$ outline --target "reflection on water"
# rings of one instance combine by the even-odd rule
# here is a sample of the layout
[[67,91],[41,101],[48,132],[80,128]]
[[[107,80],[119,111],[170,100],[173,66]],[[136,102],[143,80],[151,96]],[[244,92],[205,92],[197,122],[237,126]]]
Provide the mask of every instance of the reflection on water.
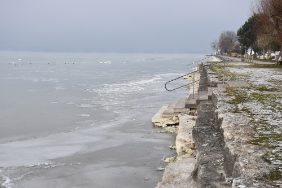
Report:
[[[110,187],[109,178],[116,182],[118,187],[154,187],[161,179],[162,173],[155,171],[155,167],[163,164],[162,158],[173,153],[167,146],[173,144],[174,135],[160,134],[152,127],[151,118],[160,107],[187,95],[188,91],[183,89],[172,93],[164,91],[164,83],[168,80],[188,72],[186,64],[191,63],[192,59],[201,58],[203,55],[161,54],[78,54],[56,53],[23,53],[1,52],[0,66],[1,108],[0,119],[1,117],[0,148],[2,152],[0,156],[0,169],[2,173],[2,185],[6,187],[51,187],[47,184],[48,178],[54,178],[53,187]],[[104,180],[97,172],[102,173],[108,178]],[[149,173],[151,177],[145,181],[144,179]],[[184,84],[185,80],[180,80],[179,84]],[[120,178],[127,181],[119,181]]]

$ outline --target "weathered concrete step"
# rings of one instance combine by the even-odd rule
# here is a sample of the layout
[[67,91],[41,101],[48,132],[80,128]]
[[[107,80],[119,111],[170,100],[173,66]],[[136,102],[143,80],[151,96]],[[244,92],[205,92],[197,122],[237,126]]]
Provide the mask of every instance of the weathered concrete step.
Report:
[[208,90],[204,90],[206,91],[198,91],[198,94],[201,95],[207,95],[208,94]]
[[200,102],[205,101],[209,100],[208,99],[208,95],[207,94],[205,95],[200,95],[200,93],[197,97],[196,102],[198,106],[200,103]]
[[[195,93],[194,98],[193,100],[193,95],[189,95],[189,97],[186,103],[187,104],[189,104],[189,106],[194,106],[196,103],[196,107],[194,108],[197,108],[197,106],[200,102],[205,101],[209,100],[208,99],[208,91],[199,91],[200,93],[196,95]],[[201,93],[207,93],[205,94],[199,94]]]
[[188,99],[186,98],[181,98],[177,103],[174,108],[174,112],[177,113],[182,113],[190,111],[189,108],[185,108],[185,104]]
[[192,179],[191,174],[192,170],[193,171],[196,160],[195,158],[180,158],[180,159],[173,163],[168,164],[163,175],[162,183],[158,183],[157,188],[196,188],[196,182]]
[[215,87],[209,87],[208,90],[208,100],[212,100],[212,96],[213,90]]
[[197,107],[196,98],[195,99],[191,98],[188,98],[188,99],[185,104],[185,108],[194,109],[198,108]]
[[165,111],[163,112],[162,117],[167,117],[174,116],[175,115],[174,110],[175,105],[176,107],[177,102],[171,102]]
[[167,106],[163,106],[152,118],[152,123],[157,126],[160,126],[160,124],[162,120],[162,115],[164,111],[169,107]]

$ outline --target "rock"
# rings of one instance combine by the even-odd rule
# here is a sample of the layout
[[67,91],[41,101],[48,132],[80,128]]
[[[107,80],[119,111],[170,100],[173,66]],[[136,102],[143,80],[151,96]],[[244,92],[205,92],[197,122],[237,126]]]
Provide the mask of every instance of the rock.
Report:
[[174,160],[174,158],[172,157],[170,158],[165,159],[165,162],[168,163],[172,163]]
[[178,116],[173,116],[172,120],[176,122],[177,121],[179,120]]
[[178,132],[178,128],[177,127],[173,127],[167,126],[168,127],[164,127],[164,131],[168,133],[177,133]]
[[162,171],[166,169],[164,168],[160,167],[155,170],[157,171]]
[[176,146],[171,146],[173,145],[169,146],[170,149],[175,150],[176,150]]

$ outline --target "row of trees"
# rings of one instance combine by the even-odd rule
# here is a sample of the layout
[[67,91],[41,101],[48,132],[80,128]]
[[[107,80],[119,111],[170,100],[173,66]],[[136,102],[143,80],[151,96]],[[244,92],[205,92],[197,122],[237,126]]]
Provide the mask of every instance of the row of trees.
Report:
[[221,53],[228,53],[235,52],[239,52],[241,49],[240,43],[239,43],[237,34],[233,31],[222,31],[220,35],[218,40],[213,40],[215,41],[211,42],[211,48],[216,51],[220,50]]
[[244,55],[245,49],[251,48],[251,52],[254,51],[256,55],[256,53],[261,53],[276,51],[282,51],[282,0],[258,0],[256,4],[253,5],[252,11],[252,15],[238,30],[236,34],[234,31],[223,31],[220,35],[218,40],[211,42],[211,48],[216,51],[220,50],[221,53],[227,53],[236,52]]

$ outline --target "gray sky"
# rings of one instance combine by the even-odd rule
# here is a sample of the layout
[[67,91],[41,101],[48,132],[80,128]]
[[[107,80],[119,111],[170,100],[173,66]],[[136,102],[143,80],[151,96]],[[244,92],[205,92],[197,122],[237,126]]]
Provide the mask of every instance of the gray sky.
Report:
[[232,30],[236,32],[241,25],[243,25],[250,15],[251,0],[193,0],[116,0],[0,0],[0,50],[41,51],[76,52],[122,52],[153,53],[212,53],[210,46],[210,42],[219,37],[222,30]]

